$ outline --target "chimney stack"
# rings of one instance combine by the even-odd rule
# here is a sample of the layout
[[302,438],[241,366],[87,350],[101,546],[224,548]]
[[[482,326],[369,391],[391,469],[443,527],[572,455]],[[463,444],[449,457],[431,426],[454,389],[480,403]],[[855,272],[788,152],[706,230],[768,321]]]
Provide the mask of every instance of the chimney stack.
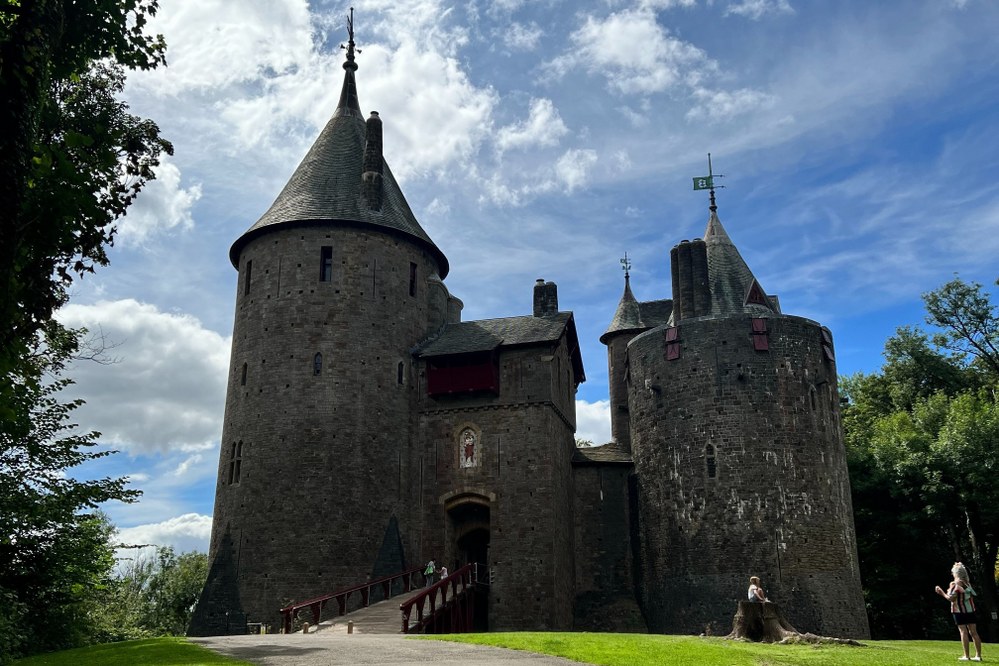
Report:
[[553,315],[558,313],[558,306],[557,285],[553,282],[542,279],[538,279],[534,287],[533,316],[538,317]]
[[382,150],[382,124],[378,112],[372,111],[366,123],[366,138],[363,157],[362,172],[362,192],[370,210],[380,211],[382,204],[383,155]]

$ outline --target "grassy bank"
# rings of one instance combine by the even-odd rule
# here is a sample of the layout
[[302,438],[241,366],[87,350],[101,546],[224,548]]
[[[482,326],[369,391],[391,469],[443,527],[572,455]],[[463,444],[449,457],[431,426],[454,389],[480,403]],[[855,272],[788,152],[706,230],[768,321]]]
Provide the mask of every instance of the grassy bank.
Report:
[[[862,647],[839,645],[781,645],[728,641],[720,638],[631,634],[545,633],[511,633],[469,634],[427,637],[451,641],[510,648],[563,657],[573,660],[603,666],[683,666],[693,664],[700,666],[938,666],[945,663],[955,663],[961,652],[959,641],[864,641]],[[990,646],[985,646],[985,660],[989,661]]]
[[112,666],[252,666],[246,662],[228,658],[189,642],[183,638],[155,638],[142,640],[99,645],[31,657],[14,662],[15,666],[87,666],[91,665]]

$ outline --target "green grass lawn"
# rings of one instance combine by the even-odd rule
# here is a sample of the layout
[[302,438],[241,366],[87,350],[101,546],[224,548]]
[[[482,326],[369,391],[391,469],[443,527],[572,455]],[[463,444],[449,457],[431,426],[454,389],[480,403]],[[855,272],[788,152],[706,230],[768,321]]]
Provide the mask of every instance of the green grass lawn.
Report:
[[[679,666],[684,665],[721,666],[932,666],[954,663],[961,654],[960,642],[955,637],[955,641],[863,641],[863,647],[840,645],[782,645],[731,641],[715,637],[709,638],[635,634],[557,633],[524,632],[430,636],[426,638],[510,648],[564,657],[576,661],[604,666]],[[990,661],[990,646],[983,646],[986,662]]]
[[149,639],[99,645],[31,657],[14,662],[15,666],[87,666],[91,665],[110,666],[250,666],[250,663],[223,656],[189,642],[183,638],[154,638]]

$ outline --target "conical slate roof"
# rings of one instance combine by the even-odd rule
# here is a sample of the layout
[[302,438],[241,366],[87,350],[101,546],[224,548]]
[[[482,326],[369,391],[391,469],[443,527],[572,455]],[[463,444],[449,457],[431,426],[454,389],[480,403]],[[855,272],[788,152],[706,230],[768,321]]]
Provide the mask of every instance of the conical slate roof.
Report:
[[647,327],[642,324],[641,309],[630,288],[630,277],[626,272],[624,291],[616,311],[608,328],[600,338],[601,343],[606,344],[610,336],[616,333],[643,330]]
[[447,259],[417,221],[391,171],[384,160],[382,178],[383,198],[380,210],[374,210],[366,203],[361,191],[366,129],[358,101],[354,76],[355,63],[348,61],[340,99],[334,114],[271,207],[230,248],[230,259],[237,268],[241,251],[248,241],[276,227],[339,224],[350,226],[373,227],[386,233],[405,236],[423,245],[436,258],[441,279],[447,275],[449,268]]
[[712,209],[704,236],[706,247],[709,280],[712,302],[711,315],[722,315],[745,313],[763,316],[777,312],[774,302],[769,298],[741,256],[722,225],[715,211]]

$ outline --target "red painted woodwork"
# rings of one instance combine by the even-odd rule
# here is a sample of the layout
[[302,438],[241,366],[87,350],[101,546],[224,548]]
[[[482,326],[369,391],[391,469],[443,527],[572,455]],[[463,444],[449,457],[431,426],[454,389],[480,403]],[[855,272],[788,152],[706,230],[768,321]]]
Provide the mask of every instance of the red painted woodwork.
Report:
[[479,355],[469,358],[450,357],[429,361],[427,369],[427,393],[432,396],[483,391],[499,394],[499,366],[491,354],[487,356]]
[[752,333],[754,349],[758,351],[769,351],[769,341],[766,320],[761,318],[754,318],[752,321]]

